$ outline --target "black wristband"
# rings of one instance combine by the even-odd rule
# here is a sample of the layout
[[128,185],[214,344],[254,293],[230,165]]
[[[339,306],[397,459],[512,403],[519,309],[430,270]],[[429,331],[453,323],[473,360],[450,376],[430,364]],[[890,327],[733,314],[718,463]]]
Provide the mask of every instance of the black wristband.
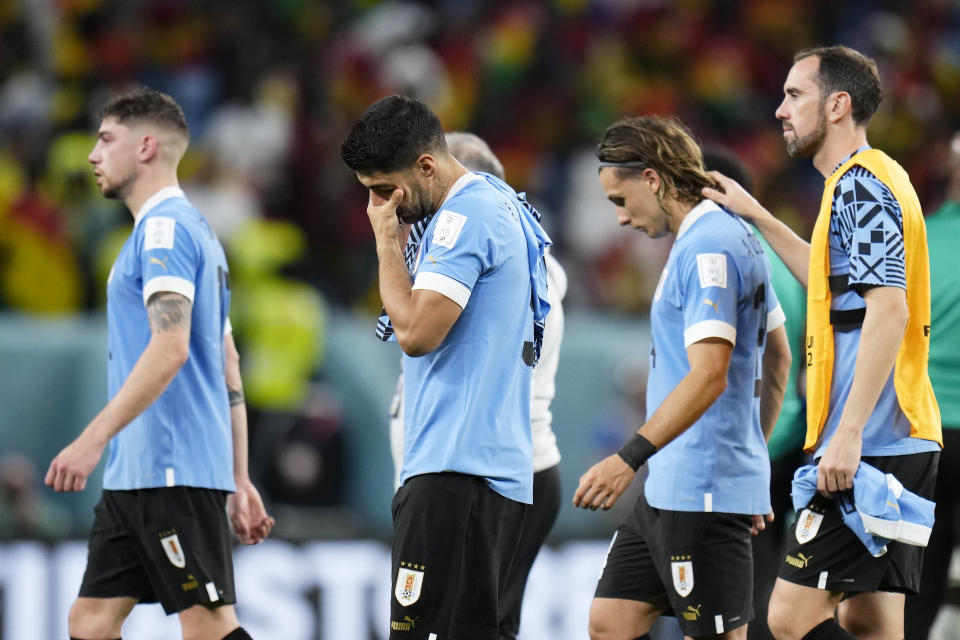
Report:
[[618,451],[618,455],[635,471],[651,456],[656,452],[656,448],[648,439],[636,432],[631,439]]

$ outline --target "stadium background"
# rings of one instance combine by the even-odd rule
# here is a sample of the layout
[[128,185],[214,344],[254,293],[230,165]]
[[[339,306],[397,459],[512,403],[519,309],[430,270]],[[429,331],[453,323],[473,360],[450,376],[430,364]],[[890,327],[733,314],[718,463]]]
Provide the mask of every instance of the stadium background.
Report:
[[[337,157],[338,144],[362,109],[382,94],[412,94],[434,107],[448,130],[470,130],[484,137],[502,160],[509,180],[539,207],[570,278],[568,321],[553,409],[566,494],[589,464],[615,449],[642,417],[647,345],[646,309],[669,245],[620,230],[598,184],[592,146],[606,124],[625,114],[677,114],[704,143],[732,148],[750,168],[758,196],[803,235],[817,210],[822,179],[806,162],[787,158],[774,113],[794,50],[831,42],[851,45],[878,59],[886,93],[869,138],[908,168],[927,211],[942,202],[943,164],[950,135],[960,127],[960,4],[956,0],[783,3],[770,0],[602,0],[405,2],[284,0],[0,0],[0,639],[65,637],[62,615],[75,593],[99,478],[81,495],[57,496],[40,485],[49,460],[98,411],[105,398],[103,282],[132,221],[122,206],[98,196],[87,161],[100,104],[116,91],[141,82],[173,94],[185,108],[194,139],[180,171],[183,189],[209,219],[229,252],[234,299],[232,314],[251,412],[251,468],[278,521],[274,542],[237,551],[242,620],[258,638],[381,638],[385,630],[391,477],[386,411],[398,367],[398,351],[372,338],[378,302],[373,241],[365,213],[366,195]],[[586,514],[566,506],[529,586],[523,637],[584,637],[586,612],[602,553],[619,514]],[[149,611],[127,628],[129,637],[170,637],[170,627]]]

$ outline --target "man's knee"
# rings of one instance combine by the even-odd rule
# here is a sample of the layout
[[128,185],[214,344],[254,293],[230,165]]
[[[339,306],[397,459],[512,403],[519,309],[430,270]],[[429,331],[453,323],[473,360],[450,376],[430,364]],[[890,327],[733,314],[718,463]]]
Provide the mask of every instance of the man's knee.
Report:
[[588,625],[588,632],[591,640],[650,640],[646,634],[657,614],[650,606],[639,602],[599,598],[594,600],[590,610]]
[[196,605],[179,612],[179,616],[184,640],[209,640],[213,638],[228,640],[246,640],[250,637],[239,625],[233,605],[225,605],[211,609],[201,605]]
[[768,607],[767,618],[767,624],[771,634],[778,640],[798,640],[803,637],[795,628],[795,623],[793,617],[789,615],[789,611],[782,611],[780,607],[775,605],[772,599]]
[[68,627],[71,638],[86,640],[112,640],[120,637],[122,625],[129,612],[130,607],[125,606],[110,599],[78,598],[71,607],[68,616]]
[[588,624],[588,632],[590,640],[615,640],[614,631],[614,626],[611,621],[591,614]]
[[592,616],[588,628],[590,640],[652,640],[648,633],[640,636],[635,636],[631,633],[618,628],[615,624],[599,622],[595,624]]

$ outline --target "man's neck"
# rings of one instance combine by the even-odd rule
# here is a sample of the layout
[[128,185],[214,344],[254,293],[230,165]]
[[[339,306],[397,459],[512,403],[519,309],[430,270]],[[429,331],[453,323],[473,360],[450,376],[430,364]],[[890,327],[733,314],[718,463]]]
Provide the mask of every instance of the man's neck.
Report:
[[868,145],[865,127],[854,127],[848,130],[838,129],[830,132],[819,150],[812,159],[814,167],[826,178],[830,177],[842,161],[850,156],[859,149]]
[[672,234],[676,235],[687,216],[697,203],[691,203],[674,200],[665,200],[662,204],[663,209],[667,213],[668,223],[668,227]]
[[442,187],[443,192],[439,194],[439,198],[434,203],[434,211],[438,210],[447,199],[453,186],[459,178],[470,172],[458,162],[455,159],[452,163],[441,165],[438,172],[438,177],[437,184]]
[[172,176],[167,175],[163,176],[148,177],[144,176],[133,185],[130,192],[124,199],[124,203],[130,211],[131,215],[135,218],[140,209],[149,198],[162,189],[166,187],[180,187],[176,175]]

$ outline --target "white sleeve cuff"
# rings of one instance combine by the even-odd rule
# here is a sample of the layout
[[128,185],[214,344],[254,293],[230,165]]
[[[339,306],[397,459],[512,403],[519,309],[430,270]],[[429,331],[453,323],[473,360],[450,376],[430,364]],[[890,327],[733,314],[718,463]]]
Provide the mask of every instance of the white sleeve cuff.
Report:
[[232,333],[232,325],[230,320],[229,317],[225,319],[224,326],[224,336],[228,335]]
[[766,330],[768,333],[776,329],[785,324],[786,318],[785,314],[780,305],[778,303],[778,306],[767,314],[766,326]]
[[160,292],[171,292],[181,294],[193,303],[195,292],[195,284],[185,279],[174,276],[157,276],[145,283],[143,290],[143,300],[145,305],[153,294]]
[[441,294],[458,304],[462,309],[466,306],[471,294],[471,290],[458,281],[445,275],[434,272],[424,272],[418,274],[412,287],[413,290],[420,289],[431,290]]
[[725,322],[717,320],[706,320],[697,323],[684,330],[684,346],[686,348],[695,343],[708,338],[721,338],[728,341],[735,346],[736,342],[736,327]]

